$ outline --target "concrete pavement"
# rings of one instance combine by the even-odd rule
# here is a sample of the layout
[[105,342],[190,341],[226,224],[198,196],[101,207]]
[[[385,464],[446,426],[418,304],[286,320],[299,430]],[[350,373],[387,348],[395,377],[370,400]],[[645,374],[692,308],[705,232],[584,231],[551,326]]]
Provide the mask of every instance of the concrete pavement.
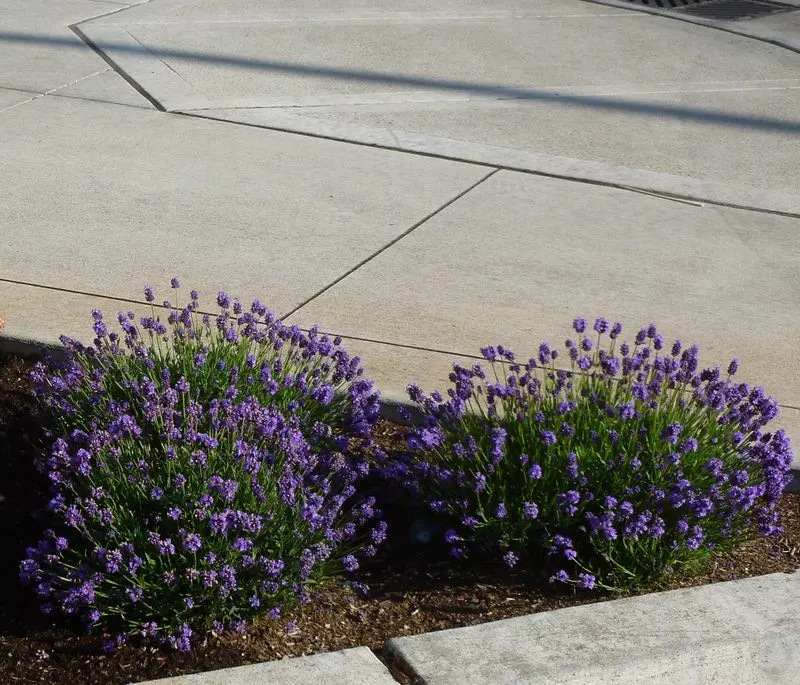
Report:
[[[574,314],[618,317],[633,327],[655,319],[669,335],[700,342],[705,362],[722,364],[739,355],[745,377],[765,384],[784,406],[782,422],[800,444],[800,369],[789,341],[797,337],[800,193],[800,55],[760,41],[637,11],[575,0],[507,3],[499,9],[478,1],[450,1],[434,9],[410,0],[386,8],[354,0],[334,14],[321,2],[220,3],[213,0],[155,0],[130,7],[94,0],[25,4],[2,0],[0,11],[15,34],[0,40],[4,69],[0,78],[0,135],[5,163],[0,172],[7,226],[0,248],[0,274],[9,336],[54,341],[61,332],[81,334],[89,305],[80,294],[136,302],[143,282],[165,283],[174,272],[202,292],[230,291],[267,300],[281,314],[305,326],[315,322],[349,339],[387,395],[401,397],[408,380],[441,387],[454,356],[471,356],[488,341],[508,343],[524,354],[544,339],[559,339]],[[263,130],[265,116],[285,131]],[[335,139],[359,129],[351,145]],[[563,180],[519,171],[528,167]],[[671,106],[654,118],[653,104]],[[81,34],[107,59],[77,39]]]
[[[524,170],[560,173],[568,160],[595,164],[585,176],[578,168],[575,176],[734,204],[798,212],[800,121],[797,115],[798,56],[785,48],[657,15],[632,10],[629,2],[612,7],[578,0],[516,0],[499,4],[459,0],[432,5],[411,0],[382,4],[353,0],[331,11],[326,4],[308,0],[288,6],[283,2],[227,4],[223,13],[215,0],[161,0],[80,25],[80,31],[169,110],[369,144],[407,149]],[[650,173],[631,180],[625,172],[630,168]]]
[[800,55],[763,38],[772,30],[790,42],[800,37],[799,12],[765,20],[760,40],[607,2],[568,0],[445,0],[432,7],[424,0],[347,0],[334,10],[323,0],[153,0],[132,5],[104,0],[0,0],[0,212],[0,313],[6,321],[5,346],[15,341],[53,342],[63,333],[86,338],[93,306],[112,312],[140,306],[143,283],[165,287],[174,274],[210,300],[219,289],[267,302],[290,321],[343,335],[387,397],[401,397],[408,381],[442,389],[453,360],[474,357],[481,345],[503,343],[526,355],[542,340],[560,341],[574,315],[617,317],[631,329],[656,320],[667,335],[701,343],[701,362],[723,364],[738,355],[744,378],[763,384],[784,406],[780,420],[800,447],[800,323]]
[[336,652],[331,652],[240,667],[150,681],[151,685],[155,684],[162,685],[303,685],[307,684],[322,685],[395,685],[396,681],[385,667],[371,651],[364,647],[360,647]]

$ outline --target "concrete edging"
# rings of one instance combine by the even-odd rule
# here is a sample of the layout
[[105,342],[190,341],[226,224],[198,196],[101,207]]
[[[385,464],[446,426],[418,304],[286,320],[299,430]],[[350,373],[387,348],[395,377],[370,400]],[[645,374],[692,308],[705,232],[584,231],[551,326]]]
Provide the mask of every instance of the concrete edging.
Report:
[[348,649],[249,665],[148,681],[145,685],[335,685],[396,685],[396,681],[379,659],[366,646]]
[[[800,570],[579,606],[466,627],[392,639],[385,643],[391,665],[415,683],[427,685],[603,685],[695,685],[699,683],[750,685],[789,685],[800,667],[800,618],[794,609],[797,592],[800,588]],[[365,647],[151,681],[146,685],[248,685],[253,682],[274,685],[342,685],[351,683],[385,685],[396,682],[386,667]]]
[[609,683],[620,685],[688,685],[705,684],[770,685],[795,683],[800,664],[800,617],[796,610],[797,593],[800,588],[800,571],[789,574],[782,573],[574,607],[458,629],[390,640],[386,647],[404,669],[427,685],[599,685]]

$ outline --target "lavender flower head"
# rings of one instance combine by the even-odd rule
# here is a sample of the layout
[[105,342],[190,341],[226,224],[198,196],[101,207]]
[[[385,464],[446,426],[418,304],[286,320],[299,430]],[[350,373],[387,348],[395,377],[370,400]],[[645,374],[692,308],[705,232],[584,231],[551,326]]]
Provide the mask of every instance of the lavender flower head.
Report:
[[783,430],[767,433],[762,430],[778,413],[778,405],[763,389],[733,382],[739,361],[732,361],[726,378],[717,368],[700,369],[698,347],[678,341],[671,345],[653,323],[641,327],[632,342],[621,339],[623,326],[597,317],[592,327],[598,338],[588,337],[589,321],[578,316],[571,324],[579,339],[567,339],[563,357],[546,342],[539,345],[527,363],[502,345],[481,348],[486,365],[454,366],[449,391],[427,395],[418,385],[411,385],[410,397],[422,415],[421,427],[409,431],[409,455],[385,472],[420,506],[440,517],[453,555],[459,558],[492,549],[508,564],[518,568],[551,552],[552,537],[571,540],[552,556],[560,566],[551,572],[552,580],[584,589],[637,587],[660,581],[671,569],[702,562],[710,550],[731,549],[754,528],[767,536],[778,530],[777,503],[788,482],[793,451]]
[[[325,334],[285,325],[256,300],[249,311],[222,291],[217,295],[218,315],[205,317],[196,312],[198,296],[193,290],[188,305],[141,318],[119,315],[121,334],[109,333],[99,310],[91,315],[97,341],[89,347],[67,339],[66,361],[39,364],[33,375],[37,395],[52,422],[53,445],[38,465],[53,486],[51,510],[60,532],[46,534],[19,567],[22,580],[38,590],[42,605],[85,620],[87,627],[119,631],[120,640],[135,634],[186,651],[197,634],[223,623],[236,628],[238,620],[306,599],[308,584],[323,581],[338,562],[352,569],[386,540],[386,528],[375,524],[381,512],[360,490],[373,467],[366,453],[380,411],[379,394],[363,373],[361,362]],[[276,560],[267,551],[299,548],[308,551]],[[147,286],[144,299],[154,304],[155,292]]]

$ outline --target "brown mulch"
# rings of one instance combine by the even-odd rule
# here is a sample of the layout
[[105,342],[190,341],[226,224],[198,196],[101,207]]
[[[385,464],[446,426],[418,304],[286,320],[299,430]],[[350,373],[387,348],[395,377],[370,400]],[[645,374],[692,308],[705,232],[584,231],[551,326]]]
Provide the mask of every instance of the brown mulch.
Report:
[[[513,572],[498,564],[460,565],[444,562],[424,548],[388,556],[362,575],[372,588],[365,598],[343,585],[320,591],[312,602],[279,622],[267,621],[251,628],[247,634],[210,637],[188,655],[163,649],[129,646],[112,655],[103,654],[101,638],[81,635],[71,626],[44,618],[17,581],[17,566],[26,546],[36,542],[41,524],[36,515],[46,500],[46,484],[30,465],[33,452],[30,438],[38,428],[30,418],[32,405],[27,374],[32,363],[14,356],[0,355],[0,544],[4,552],[0,557],[0,683],[65,683],[106,684],[127,683],[364,645],[383,657],[382,644],[389,638],[463,626],[608,599],[609,595],[578,593],[551,588],[540,576]],[[784,533],[778,540],[759,540],[748,544],[734,555],[718,555],[703,576],[674,581],[671,589],[800,568],[800,494],[786,494],[782,501]],[[399,443],[400,428],[385,421],[378,429],[378,439],[388,450]],[[411,683],[409,678],[395,669],[395,676],[402,682]]]

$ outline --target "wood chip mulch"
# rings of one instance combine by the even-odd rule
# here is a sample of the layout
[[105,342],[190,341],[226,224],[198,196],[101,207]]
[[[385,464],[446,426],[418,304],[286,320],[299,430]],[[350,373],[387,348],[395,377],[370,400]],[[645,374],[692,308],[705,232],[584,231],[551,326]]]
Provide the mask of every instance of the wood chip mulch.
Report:
[[[20,589],[16,568],[26,546],[35,543],[40,528],[36,513],[46,501],[46,485],[31,467],[31,449],[25,435],[37,429],[30,421],[32,403],[27,375],[32,362],[0,354],[0,547],[0,683],[122,684],[365,645],[383,658],[382,644],[389,638],[457,627],[610,599],[606,596],[552,589],[539,575],[515,573],[495,564],[453,566],[422,549],[386,558],[362,574],[371,589],[367,596],[361,596],[343,584],[319,590],[312,602],[279,622],[265,621],[242,635],[211,636],[189,655],[163,649],[129,646],[110,656],[102,652],[102,638],[83,636],[72,626],[41,617],[31,597]],[[717,555],[706,575],[673,581],[670,589],[771,573],[792,571],[800,567],[800,494],[785,494],[782,501],[784,534],[777,540],[759,540],[748,544],[734,555]],[[398,443],[400,428],[385,421],[379,428],[379,441],[389,450]],[[391,665],[398,680],[411,684],[411,679]]]

